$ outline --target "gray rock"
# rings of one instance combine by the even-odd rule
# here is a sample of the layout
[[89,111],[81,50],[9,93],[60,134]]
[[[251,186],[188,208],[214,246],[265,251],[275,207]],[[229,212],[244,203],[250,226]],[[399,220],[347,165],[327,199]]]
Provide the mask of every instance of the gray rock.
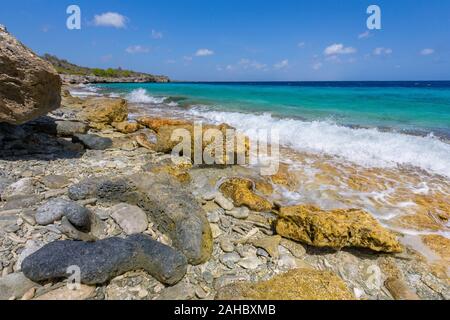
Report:
[[230,240],[226,238],[220,241],[220,246],[223,251],[227,253],[233,252],[234,250],[234,246]]
[[106,138],[91,134],[75,134],[72,139],[74,143],[79,143],[83,144],[86,148],[93,150],[105,150],[111,148],[113,144],[112,140],[108,138]]
[[59,220],[64,216],[76,227],[83,230],[89,230],[90,226],[90,214],[89,210],[81,206],[77,203],[73,201],[62,199],[51,199],[37,209],[35,219],[38,224],[43,225],[47,225]]
[[22,269],[26,277],[37,282],[64,278],[68,276],[67,269],[71,266],[79,266],[81,273],[81,283],[86,284],[102,284],[113,278],[126,272],[143,269],[162,283],[173,285],[179,282],[187,272],[187,262],[185,257],[179,252],[144,235],[133,235],[126,239],[116,238],[111,238],[94,242],[62,241],[52,242],[25,259],[22,264]]
[[39,287],[39,285],[26,278],[23,273],[13,273],[0,278],[0,300],[7,300],[13,297],[18,298],[22,297],[27,291],[34,287]]
[[56,121],[56,127],[57,135],[59,136],[66,137],[70,137],[76,134],[85,134],[89,131],[89,127],[88,125],[81,122],[75,121]]
[[183,282],[181,282],[176,285],[172,287],[168,288],[165,289],[158,298],[158,300],[189,300],[195,297],[195,288],[191,285],[187,283]]
[[216,211],[211,211],[213,212],[208,212],[207,214],[207,218],[210,223],[218,223],[220,221],[220,217],[218,212]]
[[217,204],[225,210],[231,211],[234,207],[234,205],[232,201],[224,197],[223,194],[219,193],[218,192],[214,200]]
[[124,203],[119,204],[111,208],[112,213],[111,216],[114,220],[121,228],[124,232],[128,235],[136,234],[144,232],[148,227],[148,221],[146,213],[140,208],[136,206]]
[[34,192],[34,188],[33,179],[29,178],[23,178],[14,183],[11,184],[4,189],[2,194],[1,197],[2,200],[10,200],[21,197],[32,195]]
[[117,203],[126,203],[139,206],[155,221],[160,231],[170,237],[174,247],[178,249],[187,257],[189,262],[194,265],[204,263],[210,258],[213,246],[211,229],[201,206],[191,194],[185,190],[183,186],[165,175],[145,174],[140,173],[136,175],[114,178],[105,177],[101,178],[91,178],[69,188],[69,197],[73,200],[81,200],[95,197],[101,201]]
[[230,253],[227,253],[219,257],[220,261],[220,262],[229,268],[232,269],[237,262],[241,259],[238,253],[234,252]]
[[25,245],[25,247],[20,253],[16,262],[16,266],[15,269],[19,271],[21,270],[21,265],[24,260],[29,256],[41,248],[42,246],[41,244],[33,240],[28,240]]
[[5,28],[0,28],[0,82],[1,86],[0,95],[0,123],[4,122],[15,125],[24,123],[56,109],[60,106],[61,98],[60,94],[61,90],[61,78],[51,64],[47,62],[38,56],[7,32]]
[[233,217],[237,219],[241,219],[244,220],[248,218],[250,213],[250,210],[246,207],[239,207],[241,208],[236,208],[230,211],[228,211],[224,212],[228,215]]
[[97,239],[96,237],[88,233],[83,232],[75,228],[69,221],[66,217],[62,217],[61,225],[59,228],[63,234],[64,234],[69,238],[73,240],[76,240],[90,242],[96,241]]
[[37,195],[34,195],[30,196],[24,196],[16,197],[12,200],[8,201],[3,207],[2,209],[5,210],[22,209],[31,207],[35,205],[41,201],[42,197]]
[[65,187],[69,185],[70,183],[69,179],[65,176],[57,175],[48,175],[50,176],[45,176],[42,180],[42,182],[47,188],[52,189],[60,189]]

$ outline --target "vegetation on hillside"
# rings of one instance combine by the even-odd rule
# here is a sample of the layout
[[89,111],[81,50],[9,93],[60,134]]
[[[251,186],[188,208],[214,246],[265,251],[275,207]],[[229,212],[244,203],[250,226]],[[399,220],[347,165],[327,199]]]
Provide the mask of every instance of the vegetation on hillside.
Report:
[[43,58],[51,63],[60,74],[74,75],[87,76],[94,76],[112,78],[122,78],[147,76],[154,76],[149,74],[131,71],[129,70],[124,70],[120,68],[115,69],[111,68],[106,69],[94,68],[82,67],[69,62],[68,61],[49,54],[44,54]]

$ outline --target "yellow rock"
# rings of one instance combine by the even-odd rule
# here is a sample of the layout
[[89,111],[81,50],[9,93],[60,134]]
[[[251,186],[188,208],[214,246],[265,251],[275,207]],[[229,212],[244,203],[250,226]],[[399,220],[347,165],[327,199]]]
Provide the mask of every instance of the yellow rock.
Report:
[[262,181],[258,181],[256,182],[255,183],[255,189],[262,194],[266,196],[270,196],[273,194],[274,190],[272,184],[268,182]]
[[135,132],[139,130],[140,129],[140,125],[137,123],[136,123],[125,121],[121,122],[116,122],[112,123],[112,126],[118,131],[125,134],[130,134]]
[[320,271],[309,269],[294,269],[284,274],[276,276],[270,280],[256,283],[246,282],[237,282],[220,289],[219,290],[216,297],[217,300],[354,300],[354,297],[343,281],[338,276],[331,272],[327,271]]
[[444,237],[440,235],[423,235],[422,240],[426,246],[427,246],[441,258],[433,262],[431,266],[432,268],[432,272],[438,277],[447,281],[448,284],[450,284],[450,239]]
[[264,249],[270,256],[274,258],[278,258],[279,254],[278,247],[281,241],[282,237],[278,235],[274,235],[276,236],[267,237],[255,240],[252,241],[252,243],[255,247]]
[[101,130],[106,128],[115,122],[117,123],[125,121],[128,117],[128,108],[127,101],[123,99],[101,98],[94,98],[86,100],[84,104],[84,108],[80,115],[80,118],[85,121],[88,121],[90,126],[96,129]]
[[135,139],[136,143],[141,147],[154,151],[156,148],[155,144],[151,143],[148,139],[146,135],[143,133],[139,134],[135,137]]
[[188,171],[192,168],[192,164],[190,160],[184,158],[180,158],[180,163],[174,163],[170,160],[160,164],[152,168],[151,167],[151,172],[156,173],[164,173],[168,174],[172,176],[177,180],[182,183],[187,183],[191,181],[191,177]]
[[256,194],[253,190],[253,182],[249,180],[241,178],[233,178],[224,182],[220,187],[220,191],[227,197],[233,200],[234,204],[238,207],[245,206],[254,211],[261,212],[271,211],[273,204],[266,199]]
[[339,249],[345,247],[350,247],[367,248],[379,252],[397,253],[402,251],[401,246],[394,235],[379,224],[377,220],[368,213],[359,209],[353,209],[325,211],[313,206],[305,205],[281,208],[279,216],[275,224],[277,233],[283,237],[317,247],[330,247]]
[[270,177],[272,182],[275,184],[283,186],[291,190],[295,189],[298,185],[298,181],[296,180],[295,176],[291,171],[290,173],[289,166],[286,164],[282,164],[282,162],[279,166],[278,172]]
[[192,123],[188,121],[184,120],[173,119],[167,118],[145,117],[141,117],[137,119],[137,122],[142,125],[157,132],[158,132],[161,127],[166,126],[174,126],[187,125],[191,125]]

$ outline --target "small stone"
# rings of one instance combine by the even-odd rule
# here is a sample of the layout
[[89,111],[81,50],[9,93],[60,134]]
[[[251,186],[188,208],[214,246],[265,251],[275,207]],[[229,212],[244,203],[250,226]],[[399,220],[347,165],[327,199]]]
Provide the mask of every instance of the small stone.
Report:
[[293,256],[297,258],[301,258],[306,254],[306,250],[304,246],[302,244],[286,239],[281,239],[280,245],[287,249]]
[[34,299],[34,300],[57,301],[65,301],[63,300],[73,301],[86,300],[93,296],[95,292],[95,286],[80,285],[80,288],[73,290],[70,289],[66,286],[57,289],[44,294]]
[[234,252],[230,253],[228,253],[221,256],[220,257],[219,259],[221,263],[230,268],[233,268],[234,266],[241,258],[238,253]]
[[278,247],[282,238],[281,237],[281,236],[276,235],[276,236],[261,238],[262,239],[253,240],[252,243],[255,247],[264,249],[264,250],[268,252],[270,256],[276,259],[279,256]]
[[31,210],[27,210],[29,211],[25,211],[22,215],[23,220],[27,223],[32,226],[35,226],[36,224],[35,216],[35,212]]
[[222,231],[218,225],[216,224],[212,224],[210,225],[213,238],[215,239],[222,235],[223,232]]
[[297,268],[297,263],[296,259],[292,256],[287,254],[281,254],[279,258],[278,263],[279,268],[286,270],[294,269]]
[[121,203],[111,208],[111,216],[117,224],[121,227],[124,232],[128,235],[136,234],[144,232],[148,227],[148,221],[147,214],[143,210],[136,206],[130,205],[125,203]]
[[246,207],[238,207],[240,208],[236,208],[230,211],[226,211],[226,214],[235,217],[233,218],[244,220],[248,218],[250,213],[250,210]]
[[20,226],[19,226],[16,224],[12,224],[8,226],[3,229],[8,233],[14,233],[18,231],[19,229],[20,231]]
[[226,238],[225,238],[220,241],[220,246],[223,251],[227,253],[233,252],[234,250],[234,246],[230,240]]
[[238,262],[238,265],[244,268],[245,269],[253,270],[257,269],[260,264],[261,266],[261,261],[255,256],[253,257],[248,257],[243,259]]
[[24,178],[6,187],[1,195],[1,199],[5,200],[9,200],[18,197],[32,195],[34,192],[34,186],[33,179],[31,178]]
[[85,233],[77,229],[71,224],[67,218],[68,217],[63,217],[61,222],[61,226],[60,228],[62,232],[63,233],[69,238],[73,240],[76,240],[90,242],[97,240],[95,236],[88,234],[90,233]]
[[195,297],[195,291],[193,287],[189,284],[184,282],[181,282],[176,285],[165,289],[158,298],[158,300],[189,300]]
[[65,215],[73,225],[79,229],[85,230],[89,230],[90,226],[90,214],[89,210],[81,206],[75,202],[70,200],[60,199],[51,199],[37,209],[35,217],[36,222],[41,225],[48,225],[54,222],[59,220]]
[[68,186],[70,182],[68,178],[66,176],[56,175],[48,175],[50,176],[45,176],[42,180],[42,182],[47,188],[52,189],[61,189]]
[[91,134],[77,134],[73,136],[73,142],[76,143],[81,143],[87,148],[93,150],[105,150],[111,148],[113,144],[112,140],[108,138],[106,138]]
[[214,200],[217,204],[225,210],[230,211],[234,208],[232,201],[224,197],[221,193],[217,193],[217,194]]
[[217,211],[212,211],[214,212],[208,212],[207,215],[208,221],[211,223],[218,223],[220,221],[220,217]]
[[0,300],[6,300],[12,297],[19,298],[26,294],[31,288],[35,287],[39,287],[39,285],[26,278],[23,273],[15,273],[6,275],[0,278]]
[[35,289],[34,287],[29,290],[22,296],[21,300],[29,300],[33,299],[36,292],[36,287]]
[[256,254],[258,256],[259,256],[263,257],[268,258],[270,257],[269,253],[265,250],[260,248],[258,248]]
[[206,201],[213,201],[216,197],[217,195],[217,191],[210,191],[212,192],[208,192],[202,195],[202,199]]
[[140,289],[138,292],[138,297],[142,299],[148,296],[148,291],[144,289]]
[[209,294],[210,293],[205,290],[200,286],[198,286],[195,291],[195,293],[198,298],[203,300],[203,299],[207,298],[207,297]]

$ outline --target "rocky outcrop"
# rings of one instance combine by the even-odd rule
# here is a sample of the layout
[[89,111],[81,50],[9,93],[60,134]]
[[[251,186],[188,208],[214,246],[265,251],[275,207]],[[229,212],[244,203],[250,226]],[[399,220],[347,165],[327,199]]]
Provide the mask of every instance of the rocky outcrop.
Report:
[[38,117],[44,115],[60,106],[61,99],[60,95],[61,87],[61,79],[55,70],[52,65],[40,58],[11,35],[7,32],[6,28],[0,25],[0,123],[3,122],[16,125],[25,123]]
[[80,200],[92,198],[97,198],[104,201],[121,203],[120,202],[136,205],[148,213],[151,219],[156,222],[160,231],[168,235],[172,240],[173,246],[181,251],[188,259],[191,264],[201,264],[210,258],[212,251],[212,237],[210,225],[202,208],[189,192],[185,191],[181,185],[164,175],[160,176],[148,173],[149,174],[138,174],[126,177],[115,177],[91,178],[69,188],[69,197],[73,200]]
[[372,217],[369,213],[359,209],[349,209],[325,211],[313,206],[303,205],[281,208],[279,216],[275,224],[276,232],[283,237],[317,247],[329,247],[338,249],[348,247],[367,248],[377,252],[397,253],[402,251],[402,247],[392,233],[381,226],[376,219]]
[[192,124],[192,123],[186,120],[170,119],[166,118],[148,117],[140,117],[136,120],[141,125],[153,130],[157,133],[161,127],[166,126],[173,126],[188,125]]
[[79,118],[84,121],[87,121],[91,127],[95,129],[102,130],[110,126],[114,123],[118,123],[123,122],[128,119],[128,106],[126,100],[122,99],[100,98],[94,98],[92,99],[88,99],[83,106],[83,111],[80,113]]
[[219,290],[216,297],[217,300],[314,300],[353,300],[354,298],[344,282],[337,276],[331,272],[327,271],[318,271],[310,269],[294,269],[284,274],[276,276],[270,280],[256,283],[248,282],[238,282],[224,287]]
[[76,266],[80,268],[80,279],[82,284],[101,284],[128,271],[143,269],[162,283],[173,285],[180,281],[186,273],[187,267],[186,258],[179,252],[144,235],[134,235],[126,239],[116,238],[111,238],[94,242],[58,241],[50,243],[26,258],[22,264],[22,270],[26,277],[36,282],[67,278],[69,267]]
[[220,191],[227,197],[233,200],[235,206],[240,207],[245,206],[254,211],[261,212],[271,211],[273,205],[266,199],[260,196],[254,192],[254,183],[248,179],[238,178],[233,178],[224,182],[220,187]]
[[140,125],[137,123],[136,123],[125,121],[121,122],[113,122],[112,125],[116,130],[122,133],[126,134],[130,134],[135,132],[139,130],[140,129]]
[[163,76],[159,76],[147,75],[124,77],[104,77],[92,75],[80,75],[60,74],[61,78],[64,83],[69,84],[77,84],[100,83],[166,83],[170,82],[170,78]]

